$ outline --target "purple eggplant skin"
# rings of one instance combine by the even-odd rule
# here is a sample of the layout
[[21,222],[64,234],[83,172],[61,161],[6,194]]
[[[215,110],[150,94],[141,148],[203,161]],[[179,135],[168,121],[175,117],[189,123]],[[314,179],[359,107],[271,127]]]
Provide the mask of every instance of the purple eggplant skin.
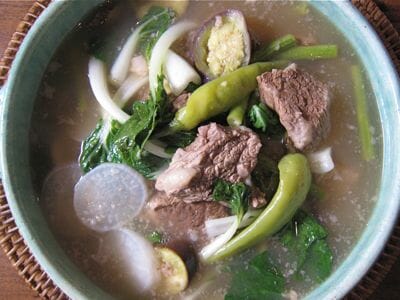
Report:
[[210,37],[211,30],[216,24],[217,20],[222,20],[222,22],[231,22],[235,24],[242,34],[244,46],[244,57],[241,62],[240,67],[248,65],[250,60],[251,52],[251,41],[244,16],[241,11],[233,9],[229,9],[217,14],[205,22],[200,28],[195,36],[192,50],[192,54],[193,60],[197,69],[204,75],[207,80],[211,80],[217,78],[211,71],[209,67],[207,62],[208,52],[208,41]]

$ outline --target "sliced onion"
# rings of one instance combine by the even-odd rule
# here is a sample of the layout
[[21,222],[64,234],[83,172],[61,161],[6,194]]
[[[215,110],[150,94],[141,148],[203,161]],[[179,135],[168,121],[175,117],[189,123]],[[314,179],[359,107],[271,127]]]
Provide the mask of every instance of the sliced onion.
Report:
[[231,240],[231,239],[235,234],[238,228],[239,224],[239,220],[237,216],[235,216],[235,220],[234,221],[225,233],[222,234],[217,237],[200,251],[200,257],[202,260],[206,260],[210,257],[228,242]]
[[321,150],[307,155],[310,165],[311,171],[314,173],[319,174],[323,174],[329,172],[334,169],[334,163],[331,154],[331,147],[328,147]]
[[140,213],[148,197],[147,185],[143,177],[137,172],[131,168],[123,164],[107,163],[103,163],[83,176],[75,186],[74,193],[74,208],[77,215],[81,222],[92,230],[103,232],[119,228],[131,220]]
[[[221,218],[213,219],[209,219],[205,221],[205,229],[207,234],[209,238],[213,238],[218,235],[222,234],[228,230],[230,226],[234,223],[236,217],[238,216],[230,216]],[[254,220],[260,214],[262,210],[249,210],[243,217],[242,221],[240,223],[238,229],[243,228],[251,224]]]
[[173,51],[169,50],[166,57],[164,67],[164,73],[172,90],[173,94],[177,96],[180,95],[191,82],[197,84],[201,84],[201,79],[199,75],[193,67],[184,59]]
[[156,90],[157,88],[158,76],[162,74],[162,67],[165,61],[168,50],[172,44],[186,32],[195,28],[196,24],[192,22],[186,21],[182,21],[172,26],[167,30],[163,34],[159,39],[155,45],[154,45],[149,64],[149,76],[150,90],[152,97],[155,97]]
[[115,119],[121,123],[125,122],[129,119],[129,115],[124,112],[118,105],[114,103],[110,95],[107,83],[106,73],[106,69],[104,64],[101,60],[91,57],[89,61],[88,74],[90,85],[92,89],[94,95],[96,99],[105,111],[114,119]]
[[149,20],[142,24],[134,30],[134,32],[130,35],[128,39],[124,45],[113,65],[110,72],[110,80],[119,86],[123,83],[127,76],[129,69],[130,65],[130,61],[134,54],[135,53],[140,36],[141,30],[153,19],[149,19]]
[[143,77],[139,78],[135,75],[131,75],[126,79],[117,91],[113,98],[113,100],[116,104],[116,105],[120,107],[124,107],[128,100],[132,97],[145,85],[149,83],[148,77]]
[[145,150],[152,154],[162,158],[166,158],[168,159],[172,157],[172,154],[166,153],[164,147],[161,146],[157,144],[157,142],[149,140],[145,143],[144,148]]

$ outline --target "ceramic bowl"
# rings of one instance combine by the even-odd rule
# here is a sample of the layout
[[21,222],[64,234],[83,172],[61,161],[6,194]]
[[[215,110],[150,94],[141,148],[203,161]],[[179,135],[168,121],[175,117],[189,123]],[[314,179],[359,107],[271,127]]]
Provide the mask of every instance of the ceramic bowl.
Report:
[[[34,102],[42,76],[50,59],[63,39],[82,18],[101,1],[97,0],[83,1],[55,1],[42,14],[27,35],[13,65],[6,85],[2,90],[3,97],[1,119],[1,165],[2,177],[8,201],[16,223],[29,248],[43,268],[60,288],[73,299],[106,299],[111,297],[88,279],[71,263],[53,237],[44,218],[34,195],[30,171],[28,136]],[[358,282],[371,266],[382,250],[395,223],[399,207],[400,169],[400,148],[399,81],[394,67],[383,45],[375,32],[360,13],[347,1],[316,1],[310,3],[339,29],[356,50],[367,71],[377,103],[383,131],[383,159],[381,176],[379,196],[369,221],[353,250],[329,279],[308,294],[306,299],[337,299],[342,297]]]

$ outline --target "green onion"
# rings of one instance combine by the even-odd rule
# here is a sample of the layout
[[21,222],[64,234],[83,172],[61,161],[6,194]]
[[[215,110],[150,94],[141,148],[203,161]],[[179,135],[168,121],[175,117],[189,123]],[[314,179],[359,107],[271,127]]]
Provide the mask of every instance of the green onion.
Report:
[[361,150],[363,158],[367,161],[374,159],[375,155],[375,150],[374,148],[372,135],[370,129],[370,119],[369,119],[364,81],[364,80],[360,66],[354,64],[351,68],[355,99],[356,101],[356,110],[358,125],[359,136],[361,144]]
[[269,60],[272,56],[276,55],[297,45],[297,42],[295,36],[294,36],[290,34],[283,36],[269,43],[264,45],[252,55],[252,58],[251,63],[265,61]]
[[332,45],[327,44],[327,45],[302,46],[295,47],[287,50],[274,56],[273,59],[286,60],[308,60],[327,59],[336,58],[338,55],[338,49],[337,45]]

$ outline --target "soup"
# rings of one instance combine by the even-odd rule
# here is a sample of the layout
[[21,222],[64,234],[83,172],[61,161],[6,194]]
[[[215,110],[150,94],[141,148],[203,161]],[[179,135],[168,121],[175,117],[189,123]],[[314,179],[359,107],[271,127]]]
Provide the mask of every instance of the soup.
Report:
[[382,139],[374,99],[355,52],[339,32],[306,2],[221,1],[166,1],[153,3],[146,1],[116,1],[105,3],[78,25],[58,50],[48,67],[36,102],[31,131],[32,172],[43,212],[56,238],[72,260],[93,281],[116,298],[183,298],[194,299],[295,298],[304,296],[328,277],[349,253],[365,225],[375,202],[379,180],[371,175],[380,173]]

